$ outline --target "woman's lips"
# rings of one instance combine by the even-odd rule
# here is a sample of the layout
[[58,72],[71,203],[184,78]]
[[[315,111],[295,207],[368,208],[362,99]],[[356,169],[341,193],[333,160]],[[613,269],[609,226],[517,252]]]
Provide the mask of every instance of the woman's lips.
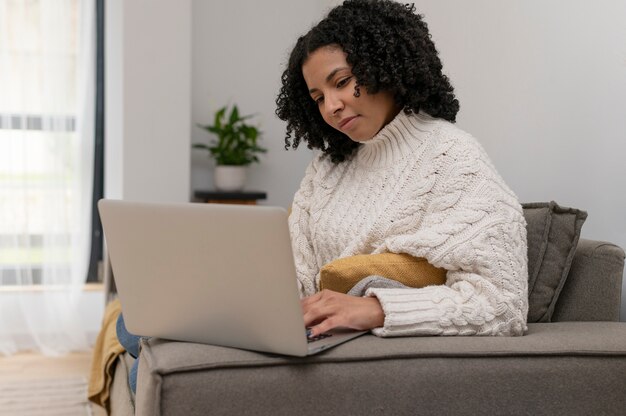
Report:
[[353,117],[348,117],[340,121],[339,126],[340,129],[344,129],[349,128],[353,124],[353,120],[354,120],[359,116],[351,116]]

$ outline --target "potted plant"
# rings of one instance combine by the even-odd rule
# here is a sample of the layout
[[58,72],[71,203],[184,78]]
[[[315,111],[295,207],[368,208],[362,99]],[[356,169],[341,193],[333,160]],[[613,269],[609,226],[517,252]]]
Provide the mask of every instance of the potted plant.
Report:
[[217,137],[208,144],[199,143],[193,144],[193,148],[208,150],[210,155],[215,159],[216,165],[214,172],[214,184],[216,189],[223,191],[237,191],[242,189],[245,183],[246,169],[251,163],[260,161],[256,155],[267,151],[256,143],[260,137],[260,131],[255,127],[244,122],[253,115],[241,116],[237,106],[233,105],[229,113],[227,107],[220,108],[215,114],[213,125],[197,125]]

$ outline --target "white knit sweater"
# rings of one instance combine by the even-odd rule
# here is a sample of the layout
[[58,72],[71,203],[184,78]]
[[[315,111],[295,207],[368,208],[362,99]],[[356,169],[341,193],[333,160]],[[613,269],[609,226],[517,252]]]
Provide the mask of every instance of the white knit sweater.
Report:
[[308,296],[319,290],[319,272],[322,266],[336,259],[359,254],[404,253],[426,258],[433,265],[448,270],[446,284],[418,289],[369,289],[365,295],[378,297],[385,314],[384,326],[372,331],[379,336],[430,335],[522,335],[525,330],[528,306],[527,287],[527,257],[525,221],[517,198],[496,171],[485,152],[475,139],[449,122],[431,117],[423,113],[408,115],[402,111],[372,139],[364,143],[349,160],[335,165],[325,154],[319,153],[310,164],[295,198],[289,222],[301,296]]

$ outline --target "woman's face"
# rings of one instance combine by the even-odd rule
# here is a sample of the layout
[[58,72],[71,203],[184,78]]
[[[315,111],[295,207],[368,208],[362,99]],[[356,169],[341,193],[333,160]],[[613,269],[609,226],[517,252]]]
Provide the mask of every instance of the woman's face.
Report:
[[302,67],[302,72],[311,97],[317,104],[320,112],[326,123],[345,134],[355,142],[363,142],[371,139],[388,123],[398,114],[400,108],[395,102],[391,93],[386,90],[375,94],[368,94],[363,87],[359,97],[354,97],[356,81],[346,60],[346,55],[340,47],[333,45],[319,48],[308,56]]

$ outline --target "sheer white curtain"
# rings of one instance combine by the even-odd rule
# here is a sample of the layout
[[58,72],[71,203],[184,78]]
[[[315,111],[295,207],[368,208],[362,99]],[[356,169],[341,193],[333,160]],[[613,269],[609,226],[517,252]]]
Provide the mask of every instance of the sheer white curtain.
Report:
[[51,356],[88,347],[79,301],[87,275],[90,245],[91,198],[93,173],[95,86],[95,0],[0,0],[0,353],[9,354],[22,350],[35,349]]

